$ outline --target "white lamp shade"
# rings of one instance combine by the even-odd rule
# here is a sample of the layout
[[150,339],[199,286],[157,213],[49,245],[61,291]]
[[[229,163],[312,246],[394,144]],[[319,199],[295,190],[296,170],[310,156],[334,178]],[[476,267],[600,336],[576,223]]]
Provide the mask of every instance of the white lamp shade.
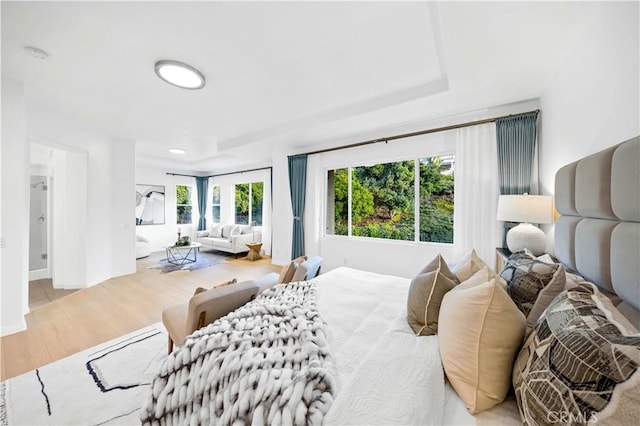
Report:
[[547,224],[553,222],[552,197],[545,195],[528,195],[501,195],[498,201],[497,216],[497,220],[525,223]]

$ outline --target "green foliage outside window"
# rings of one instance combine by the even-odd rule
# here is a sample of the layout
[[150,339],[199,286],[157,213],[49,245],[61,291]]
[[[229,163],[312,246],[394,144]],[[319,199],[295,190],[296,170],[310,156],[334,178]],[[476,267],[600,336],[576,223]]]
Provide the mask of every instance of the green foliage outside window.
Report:
[[[353,168],[351,187],[351,216],[352,230],[351,235],[358,236],[413,241],[415,237],[415,161],[402,161]],[[453,243],[453,197],[454,191],[453,156],[431,158],[419,160],[419,241]],[[348,235],[348,168],[333,170],[333,197],[329,206],[333,208],[334,222],[327,231],[336,235]]]
[[176,185],[176,204],[177,224],[192,224],[192,212],[191,191],[191,187],[183,185]]
[[235,224],[250,224],[251,221],[255,221],[257,226],[262,226],[262,218],[264,191],[264,182],[253,182],[255,183],[237,184],[235,186]]

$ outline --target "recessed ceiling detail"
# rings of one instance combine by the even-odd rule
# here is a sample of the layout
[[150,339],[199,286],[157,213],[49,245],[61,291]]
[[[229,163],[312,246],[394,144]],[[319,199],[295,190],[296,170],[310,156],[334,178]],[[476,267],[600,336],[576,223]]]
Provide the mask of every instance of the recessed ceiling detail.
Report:
[[178,61],[170,60],[160,60],[155,63],[155,73],[159,78],[168,83],[177,87],[194,90],[203,88],[205,85],[205,77],[199,70],[187,64]]
[[186,150],[181,148],[169,148],[168,151],[173,154],[176,154],[181,155],[186,154]]

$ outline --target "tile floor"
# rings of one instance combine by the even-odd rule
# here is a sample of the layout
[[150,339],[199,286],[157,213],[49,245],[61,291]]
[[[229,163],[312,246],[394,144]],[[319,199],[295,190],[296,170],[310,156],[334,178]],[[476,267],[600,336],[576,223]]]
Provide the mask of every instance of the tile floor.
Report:
[[31,310],[73,293],[78,290],[74,290],[54,289],[52,283],[52,279],[33,280],[29,282],[29,307]]

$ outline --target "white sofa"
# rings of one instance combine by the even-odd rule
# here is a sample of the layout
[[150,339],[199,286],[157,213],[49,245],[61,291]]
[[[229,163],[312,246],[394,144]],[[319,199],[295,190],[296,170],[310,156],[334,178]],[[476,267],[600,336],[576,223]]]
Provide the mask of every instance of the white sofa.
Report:
[[151,251],[150,248],[150,243],[148,239],[139,235],[136,235],[136,249],[135,251],[136,255],[136,259],[143,258],[149,256]]
[[261,232],[249,225],[213,225],[209,230],[196,232],[196,241],[202,244],[202,249],[213,249],[235,254],[250,251],[246,244],[254,242],[261,242]]

